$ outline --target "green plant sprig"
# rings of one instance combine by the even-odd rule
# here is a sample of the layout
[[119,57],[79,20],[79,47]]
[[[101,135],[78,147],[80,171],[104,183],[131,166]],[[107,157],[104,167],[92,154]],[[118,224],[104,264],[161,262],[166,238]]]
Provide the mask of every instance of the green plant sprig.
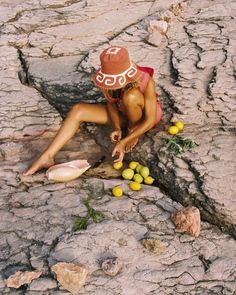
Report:
[[198,145],[195,141],[188,137],[184,137],[180,135],[176,135],[172,137],[163,137],[163,138],[167,144],[167,149],[174,153],[176,155],[180,154],[186,150],[192,149]]
[[74,223],[72,229],[74,231],[82,230],[86,230],[87,228],[88,222],[88,218],[86,217],[76,217],[76,220],[75,218]]
[[97,223],[101,222],[105,217],[106,219],[106,215],[105,215],[101,212],[91,207],[89,203],[89,200],[85,200],[84,203],[88,210],[87,216],[85,217],[81,217],[79,216],[75,218],[74,223],[72,229],[74,231],[82,230],[86,230],[88,225],[89,218],[92,218],[93,222]]
[[99,222],[106,217],[103,213],[91,207],[88,200],[87,199],[84,203],[85,207],[86,206],[88,210],[88,215],[92,218],[95,223],[98,223]]

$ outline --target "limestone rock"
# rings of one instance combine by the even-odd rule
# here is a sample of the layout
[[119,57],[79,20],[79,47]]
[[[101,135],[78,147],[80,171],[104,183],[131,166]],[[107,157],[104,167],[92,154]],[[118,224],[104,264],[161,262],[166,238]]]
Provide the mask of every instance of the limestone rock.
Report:
[[57,279],[62,286],[67,290],[71,292],[73,295],[77,295],[82,287],[85,283],[87,275],[88,275],[88,271],[84,266],[77,264],[61,262],[52,266],[52,271],[56,272],[57,278]]
[[110,258],[105,260],[102,264],[102,269],[104,272],[106,274],[110,276],[116,276],[121,270],[123,266],[123,263],[119,258],[115,257],[114,258]]
[[151,238],[147,238],[149,239],[143,239],[142,242],[143,246],[149,251],[156,255],[160,255],[163,254],[164,250],[164,246],[162,241],[157,239]]
[[156,31],[157,31],[163,35],[165,35],[168,29],[168,23],[166,21],[162,20],[151,20],[149,26],[148,31],[151,33],[155,32]]
[[147,38],[147,42],[150,43],[150,44],[158,47],[161,43],[162,40],[162,36],[160,32],[158,31],[154,31],[154,32],[149,34]]
[[200,233],[200,222],[201,224],[200,216],[200,212],[198,208],[194,207],[188,207],[175,211],[172,215],[172,219],[177,229],[190,234],[196,237],[198,237]]
[[18,271],[13,275],[8,278],[5,282],[7,286],[7,287],[16,288],[16,289],[25,284],[30,284],[33,280],[38,278],[41,276],[42,272],[40,270],[39,272],[35,271],[31,272],[27,271],[23,272],[22,271]]

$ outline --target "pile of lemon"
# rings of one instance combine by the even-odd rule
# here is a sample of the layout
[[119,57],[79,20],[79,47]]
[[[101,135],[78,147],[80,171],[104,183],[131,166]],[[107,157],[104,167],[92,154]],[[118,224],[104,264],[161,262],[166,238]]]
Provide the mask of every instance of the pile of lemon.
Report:
[[[150,171],[148,167],[144,166],[137,162],[133,161],[129,163],[129,167],[125,169],[122,171],[122,175],[123,179],[128,180],[132,180],[129,185],[130,189],[134,191],[139,191],[141,188],[141,183],[143,182],[146,184],[150,185],[154,182],[154,178],[150,176]],[[123,191],[121,187],[117,186],[112,189],[112,194],[117,197],[121,197],[123,195]],[[119,170],[123,167],[123,163],[121,162],[116,162],[118,163],[114,163],[113,168],[117,170]]]
[[168,133],[172,135],[178,134],[178,133],[182,131],[184,127],[184,123],[181,121],[176,121],[174,125],[169,127],[168,129]]

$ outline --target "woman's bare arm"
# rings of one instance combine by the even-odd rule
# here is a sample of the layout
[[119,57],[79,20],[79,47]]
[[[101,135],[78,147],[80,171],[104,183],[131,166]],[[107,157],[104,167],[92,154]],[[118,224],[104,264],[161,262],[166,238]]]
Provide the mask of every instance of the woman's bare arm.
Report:
[[144,108],[144,113],[143,118],[140,123],[137,124],[134,129],[133,132],[128,135],[118,143],[117,144],[113,150],[112,155],[113,157],[118,154],[118,158],[113,162],[119,162],[123,160],[126,146],[131,142],[136,139],[138,138],[153,127],[156,121],[157,111],[157,101],[155,89],[155,84],[154,80],[151,79],[148,84],[148,85],[144,94],[145,103]]

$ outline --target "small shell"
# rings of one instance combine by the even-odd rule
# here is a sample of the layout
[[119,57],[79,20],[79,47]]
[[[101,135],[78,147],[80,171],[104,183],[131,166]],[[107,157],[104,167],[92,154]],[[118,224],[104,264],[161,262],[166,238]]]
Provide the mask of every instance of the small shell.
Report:
[[46,175],[49,180],[53,180],[59,182],[67,182],[75,179],[82,175],[86,170],[90,168],[90,164],[85,160],[76,160],[74,161],[73,161],[57,165],[55,165],[51,167],[46,171]]

